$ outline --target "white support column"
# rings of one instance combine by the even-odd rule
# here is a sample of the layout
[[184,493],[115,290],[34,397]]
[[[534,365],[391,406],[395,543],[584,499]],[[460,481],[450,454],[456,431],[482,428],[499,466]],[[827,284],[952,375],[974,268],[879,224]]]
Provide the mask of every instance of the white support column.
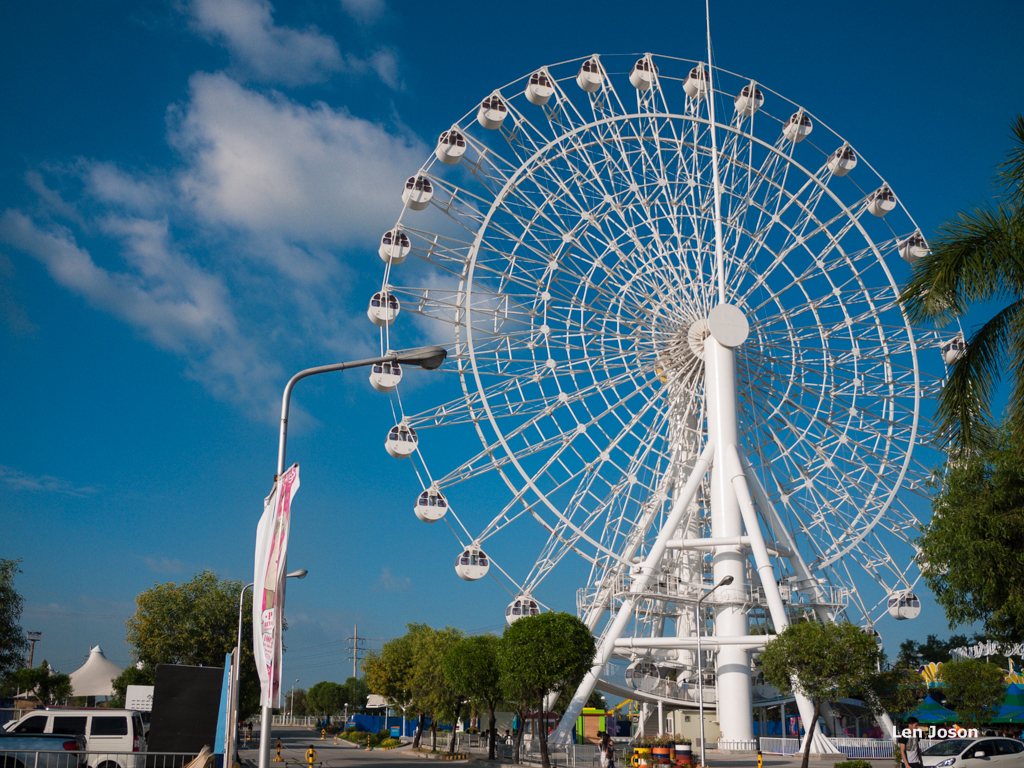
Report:
[[[723,457],[725,446],[736,444],[738,436],[734,347],[745,341],[748,331],[747,321],[738,308],[720,303],[709,315],[710,336],[704,341],[705,382],[709,440],[718,447],[711,475],[710,503],[713,538],[737,537],[743,534],[740,510]],[[717,653],[717,682],[719,711],[725,713],[720,722],[721,740],[728,742],[753,743],[751,679],[749,652],[743,647],[724,646]],[[715,603],[714,634],[720,637],[747,636],[748,618],[743,606],[748,591],[746,579],[746,558],[740,547],[718,547],[713,557],[714,582],[718,583],[726,576],[732,576],[732,584],[720,590]],[[742,333],[730,334],[742,322]]]

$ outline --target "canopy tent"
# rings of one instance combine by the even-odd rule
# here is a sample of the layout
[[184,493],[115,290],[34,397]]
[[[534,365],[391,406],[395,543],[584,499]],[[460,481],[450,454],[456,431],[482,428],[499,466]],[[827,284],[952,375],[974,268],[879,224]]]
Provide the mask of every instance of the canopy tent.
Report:
[[1002,703],[1005,706],[1016,708],[1024,708],[1024,690],[1014,683],[1011,683],[1008,687]]
[[112,681],[122,674],[123,670],[105,657],[100,647],[96,646],[92,649],[86,662],[81,668],[70,674],[73,696],[112,696],[114,693]]
[[999,709],[996,716],[990,721],[995,724],[1013,724],[1024,723],[1024,709],[1003,704]]
[[905,720],[910,717],[916,717],[920,723],[936,723],[934,724],[955,722],[958,716],[955,711],[946,708],[941,705],[930,696],[927,696],[916,709],[908,713],[903,719]]

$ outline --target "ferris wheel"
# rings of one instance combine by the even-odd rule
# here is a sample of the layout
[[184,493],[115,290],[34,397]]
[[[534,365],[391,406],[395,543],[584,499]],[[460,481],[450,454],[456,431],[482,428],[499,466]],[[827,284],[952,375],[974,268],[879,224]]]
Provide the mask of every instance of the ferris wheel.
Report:
[[[919,449],[933,438],[924,403],[935,394],[963,339],[911,328],[898,305],[900,273],[929,250],[925,239],[886,181],[843,139],[809,111],[754,81],[697,61],[647,55],[587,57],[541,68],[482,97],[473,110],[440,134],[433,156],[406,181],[395,226],[381,236],[382,284],[366,311],[380,329],[382,353],[400,346],[408,313],[450,350],[462,388],[448,401],[413,414],[402,409],[397,363],[371,372],[374,388],[394,393],[395,423],[384,442],[389,455],[413,460],[423,490],[411,502],[419,519],[452,527],[456,574],[467,580],[496,575],[514,595],[506,611],[509,620],[541,610],[546,578],[568,557],[586,563],[590,573],[577,591],[577,610],[614,656],[657,674],[660,664],[693,671],[694,653],[651,642],[639,656],[617,638],[693,635],[696,599],[726,570],[737,577],[714,611],[718,635],[730,610],[745,622],[779,595],[788,614],[813,610],[858,621],[868,632],[883,614],[909,619],[918,613],[916,547],[925,471]],[[457,487],[494,472],[508,490],[501,502],[459,507]],[[443,435],[452,429],[475,432],[479,448],[454,460]],[[502,561],[503,541],[536,540],[533,562]],[[739,511],[722,513],[719,502],[740,477]],[[628,628],[600,625],[603,616],[628,612]],[[643,573],[644,594],[626,600]]]

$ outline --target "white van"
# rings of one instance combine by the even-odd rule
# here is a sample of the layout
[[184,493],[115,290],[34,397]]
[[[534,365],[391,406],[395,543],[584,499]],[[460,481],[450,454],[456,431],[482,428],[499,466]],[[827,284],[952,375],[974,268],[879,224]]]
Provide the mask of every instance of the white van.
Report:
[[145,758],[131,754],[146,752],[146,745],[142,719],[139,712],[130,710],[97,708],[48,708],[29,712],[20,719],[4,726],[7,731],[17,733],[61,733],[81,735],[85,737],[88,754],[88,768],[145,768]]

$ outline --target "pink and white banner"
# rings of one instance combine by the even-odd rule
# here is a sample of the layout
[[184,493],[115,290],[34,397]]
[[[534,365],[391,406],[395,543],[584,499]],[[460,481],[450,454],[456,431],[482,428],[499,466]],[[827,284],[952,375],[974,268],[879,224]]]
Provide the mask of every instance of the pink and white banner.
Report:
[[265,501],[264,512],[258,524],[256,540],[253,605],[253,631],[254,653],[261,684],[261,704],[270,707],[281,707],[282,618],[284,609],[285,585],[287,570],[287,547],[290,524],[291,501],[299,487],[299,467],[296,463],[282,475]]

